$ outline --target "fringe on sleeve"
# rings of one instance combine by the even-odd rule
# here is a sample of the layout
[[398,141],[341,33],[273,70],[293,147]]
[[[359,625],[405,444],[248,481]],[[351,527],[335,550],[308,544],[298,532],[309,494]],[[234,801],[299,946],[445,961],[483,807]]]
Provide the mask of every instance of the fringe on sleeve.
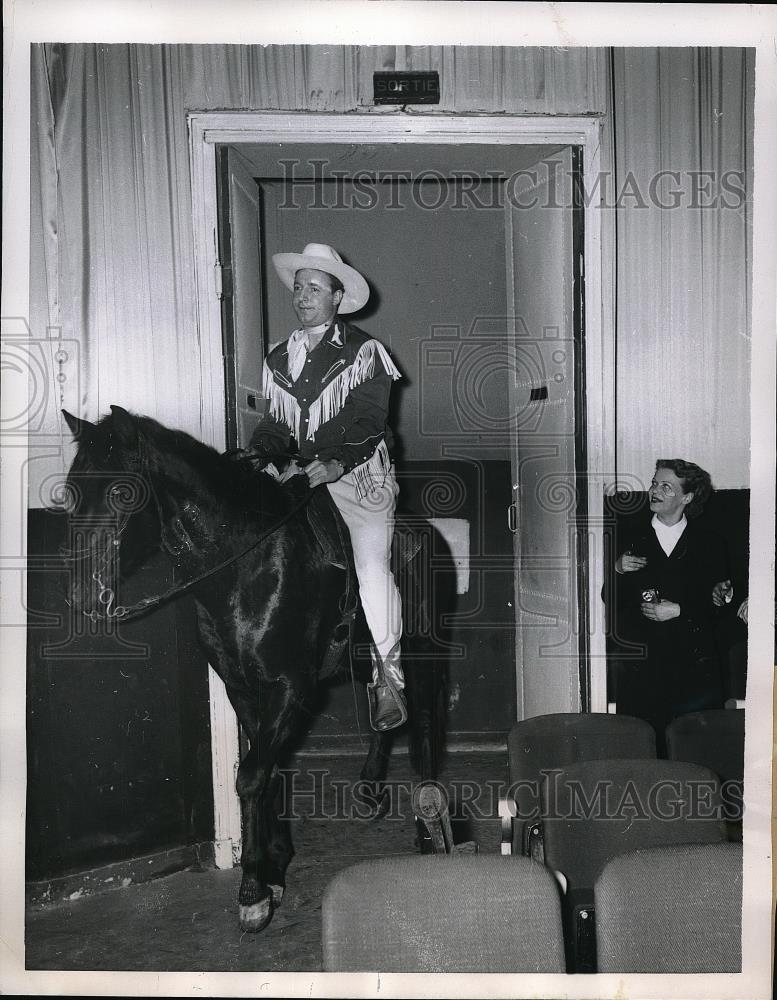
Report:
[[276,384],[272,372],[265,359],[263,370],[263,392],[270,405],[269,411],[271,415],[281,422],[288,426],[296,441],[299,442],[301,413],[299,404],[293,395]]
[[391,467],[391,460],[385,440],[382,439],[371,457],[365,462],[355,468],[351,472],[359,499],[363,499],[377,489],[383,486],[386,477]]

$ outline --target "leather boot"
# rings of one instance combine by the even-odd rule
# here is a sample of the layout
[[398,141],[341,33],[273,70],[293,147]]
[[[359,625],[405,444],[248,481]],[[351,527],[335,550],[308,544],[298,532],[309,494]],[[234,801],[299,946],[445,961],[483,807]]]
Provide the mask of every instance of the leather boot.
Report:
[[406,700],[402,686],[404,680],[399,659],[399,643],[396,643],[384,661],[373,646],[371,652],[373,663],[373,681],[367,685],[368,703],[371,727],[376,731],[381,732],[394,729],[404,724],[408,716]]

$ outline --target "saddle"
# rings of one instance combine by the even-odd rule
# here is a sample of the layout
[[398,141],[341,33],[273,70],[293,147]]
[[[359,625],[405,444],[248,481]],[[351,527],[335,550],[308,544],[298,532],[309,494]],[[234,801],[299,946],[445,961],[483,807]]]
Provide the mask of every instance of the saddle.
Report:
[[[294,503],[302,500],[306,492],[312,493],[304,509],[309,527],[324,558],[328,563],[346,572],[346,585],[340,604],[341,619],[335,629],[319,673],[322,680],[335,672],[345,650],[350,644],[352,627],[359,607],[358,586],[349,532],[345,523],[328,490],[324,489],[310,490],[305,477],[292,477],[284,486]],[[400,515],[395,521],[395,528],[392,541],[391,570],[399,586],[401,573],[417,555],[423,545],[423,538],[413,525],[405,522]]]
[[[350,574],[355,572],[350,538],[347,527],[328,490],[322,489],[310,490],[303,477],[293,477],[283,486],[289,493],[293,503],[302,500],[306,492],[310,491],[311,497],[305,508],[309,526],[326,561]],[[395,528],[392,541],[391,568],[397,582],[401,572],[417,555],[423,545],[423,535],[400,515],[395,520]]]

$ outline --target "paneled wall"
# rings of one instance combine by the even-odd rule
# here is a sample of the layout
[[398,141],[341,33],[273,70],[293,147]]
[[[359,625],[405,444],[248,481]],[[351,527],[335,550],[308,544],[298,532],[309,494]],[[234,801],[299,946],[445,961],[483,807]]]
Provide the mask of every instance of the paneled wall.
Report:
[[[45,362],[38,402],[40,431],[58,435],[61,403],[91,419],[117,402],[198,434],[204,387],[194,293],[186,112],[195,109],[277,109],[401,114],[371,107],[372,71],[390,69],[438,69],[441,77],[441,104],[430,113],[603,114],[606,187],[617,209],[616,282],[604,291],[616,297],[618,462],[619,472],[642,476],[657,450],[682,452],[713,469],[718,486],[739,487],[748,484],[749,307],[748,298],[749,226],[753,56],[742,49],[584,49],[443,47],[52,45],[33,48],[32,70],[31,324],[34,338],[63,337],[67,360],[54,362],[56,343]],[[46,503],[39,490],[49,474],[62,472],[70,455],[51,457],[51,437],[40,451],[32,438],[31,505]],[[671,207],[678,185],[684,191],[678,208]],[[606,161],[614,149],[615,176]],[[679,171],[679,180],[657,172]],[[165,375],[176,371],[174,388]]]
[[[83,617],[75,618],[65,603],[66,581],[61,562],[53,554],[68,541],[64,516],[47,511],[31,510],[28,528],[31,564],[27,589],[28,625],[27,808],[26,825],[27,879],[37,882],[146,854],[145,870],[159,873],[161,864],[192,864],[199,844],[214,839],[206,658],[196,639],[194,604],[188,597],[165,605],[145,618],[112,629],[91,627]],[[143,583],[159,594],[169,583],[168,561],[160,555],[148,566]]]

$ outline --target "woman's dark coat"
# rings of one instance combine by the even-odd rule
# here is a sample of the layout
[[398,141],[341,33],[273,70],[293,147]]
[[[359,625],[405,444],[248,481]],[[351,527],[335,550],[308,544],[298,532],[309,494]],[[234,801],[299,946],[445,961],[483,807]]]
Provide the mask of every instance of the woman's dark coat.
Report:
[[[728,574],[726,547],[723,538],[691,519],[670,555],[664,554],[652,525],[649,515],[630,525],[624,523],[618,537],[616,558],[626,552],[648,558],[643,570],[620,574],[613,572],[611,592],[615,607],[610,607],[611,641],[616,671],[617,712],[645,718],[657,728],[659,737],[668,722],[676,715],[722,705],[721,673],[714,640],[716,609],[711,598],[715,583],[726,579]],[[643,591],[656,589],[661,598],[680,604],[680,617],[664,621],[654,621],[641,614]]]

